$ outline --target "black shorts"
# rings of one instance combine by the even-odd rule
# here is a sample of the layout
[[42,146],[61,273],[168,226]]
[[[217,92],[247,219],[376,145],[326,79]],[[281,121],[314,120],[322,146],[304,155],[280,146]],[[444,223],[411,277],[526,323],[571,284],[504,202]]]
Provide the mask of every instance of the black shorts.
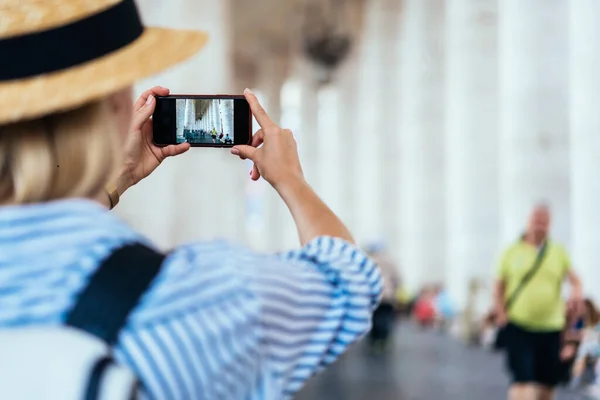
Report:
[[522,328],[514,324],[507,325],[506,342],[507,365],[512,377],[513,383],[534,383],[550,387],[554,387],[558,385],[561,379],[562,371],[560,358],[561,340],[561,332],[532,332]]

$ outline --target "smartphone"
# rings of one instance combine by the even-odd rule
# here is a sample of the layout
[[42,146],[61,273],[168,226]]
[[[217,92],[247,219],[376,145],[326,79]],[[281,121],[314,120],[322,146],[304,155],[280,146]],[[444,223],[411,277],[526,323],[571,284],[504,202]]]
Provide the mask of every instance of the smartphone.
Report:
[[251,140],[252,118],[250,107],[243,95],[171,95],[163,97],[156,97],[156,105],[153,117],[153,143],[159,146],[164,146],[186,142],[195,147],[230,147],[241,144],[249,144]]

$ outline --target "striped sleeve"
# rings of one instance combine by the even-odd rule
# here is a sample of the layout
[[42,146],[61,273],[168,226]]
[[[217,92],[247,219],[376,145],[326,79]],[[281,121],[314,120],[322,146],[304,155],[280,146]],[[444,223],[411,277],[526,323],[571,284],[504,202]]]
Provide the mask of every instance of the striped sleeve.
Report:
[[[243,296],[235,296],[225,302],[203,309],[189,309],[167,319],[126,330],[121,334],[120,345],[116,350],[115,355],[120,362],[131,366],[143,383],[144,399],[188,399],[209,398],[238,399],[247,398],[248,394],[256,392],[256,386],[260,379],[261,363],[259,338],[252,312],[248,312],[248,299]],[[243,336],[238,333],[247,332]]]
[[228,248],[198,245],[176,250],[168,257],[154,286],[142,299],[141,304],[131,317],[127,327],[121,333],[115,355],[120,362],[130,366],[143,384],[144,392],[143,399],[189,399],[210,398],[237,399],[248,398],[248,393],[256,393],[260,384],[263,362],[260,352],[260,307],[251,291],[242,284],[234,269],[224,263],[229,254]]
[[252,273],[248,280],[253,286],[255,294],[260,300],[265,352],[278,381],[284,397],[290,397],[303,386],[307,379],[337,359],[348,347],[370,328],[372,312],[380,298],[382,287],[380,272],[375,264],[359,250],[345,241],[328,237],[319,237],[301,249],[272,257],[269,262],[259,262],[247,271]]

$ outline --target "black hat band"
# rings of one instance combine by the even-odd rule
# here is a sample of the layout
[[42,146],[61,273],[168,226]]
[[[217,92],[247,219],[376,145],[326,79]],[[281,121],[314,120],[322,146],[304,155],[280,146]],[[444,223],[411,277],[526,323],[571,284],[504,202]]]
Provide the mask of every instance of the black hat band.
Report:
[[144,29],[137,9],[134,0],[124,0],[105,10],[93,15],[66,25],[34,33],[0,39],[0,81],[6,81],[26,78],[62,70],[94,60],[127,46],[141,36]]

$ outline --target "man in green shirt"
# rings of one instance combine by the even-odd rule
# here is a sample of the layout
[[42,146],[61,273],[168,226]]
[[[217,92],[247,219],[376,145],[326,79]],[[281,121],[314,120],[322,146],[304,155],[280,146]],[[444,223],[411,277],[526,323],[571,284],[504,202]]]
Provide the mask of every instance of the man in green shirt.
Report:
[[[568,279],[572,287],[571,296],[574,304],[581,303],[582,293],[580,280],[573,270],[567,253],[563,246],[549,239],[550,213],[548,207],[540,205],[535,207],[530,217],[525,235],[505,251],[501,259],[495,293],[495,302],[498,315],[498,324],[506,327],[506,344],[507,364],[512,376],[512,383],[509,393],[509,400],[548,400],[554,398],[554,389],[559,382],[561,375],[561,333],[565,326],[565,303],[560,295],[563,280]],[[524,277],[533,266],[544,243],[546,243],[545,254],[538,269],[522,290],[508,311],[505,306],[507,300],[520,284]]]

